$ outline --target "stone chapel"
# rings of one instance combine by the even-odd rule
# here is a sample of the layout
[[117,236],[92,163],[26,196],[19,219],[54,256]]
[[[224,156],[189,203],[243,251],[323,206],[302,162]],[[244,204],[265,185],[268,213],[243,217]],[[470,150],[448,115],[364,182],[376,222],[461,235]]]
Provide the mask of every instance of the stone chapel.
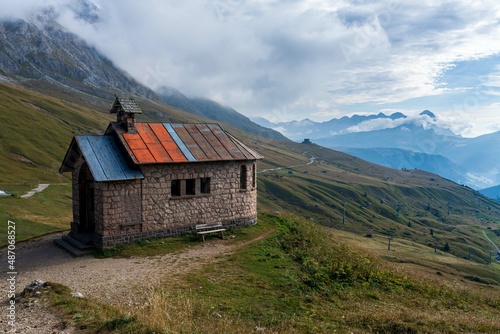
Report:
[[215,123],[186,124],[178,123],[137,123],[135,117],[143,113],[133,98],[116,98],[109,112],[117,114],[117,121],[110,123],[104,134],[95,136],[75,135],[70,144],[59,172],[72,172],[72,183],[73,219],[69,235],[62,239],[61,243],[70,243],[77,248],[91,246],[101,249],[148,238],[162,237],[191,233],[197,224],[221,222],[226,229],[254,224],[257,218],[257,183],[256,162],[263,157]]

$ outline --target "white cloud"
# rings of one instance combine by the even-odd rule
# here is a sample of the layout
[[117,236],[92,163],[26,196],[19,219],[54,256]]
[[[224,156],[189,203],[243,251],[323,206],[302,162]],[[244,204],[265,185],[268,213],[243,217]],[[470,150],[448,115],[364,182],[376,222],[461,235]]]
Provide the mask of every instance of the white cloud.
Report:
[[[350,127],[345,131],[346,133],[357,132],[371,131],[384,129],[391,128],[395,128],[404,125],[410,125],[421,126],[427,129],[439,123],[437,120],[431,119],[428,115],[411,115],[405,118],[398,118],[394,119],[388,118],[380,118],[364,121],[357,125]],[[402,128],[408,130],[408,128]]]
[[[71,30],[81,35],[140,81],[153,88],[164,85],[174,87],[184,93],[207,97],[231,106],[249,116],[260,116],[280,121],[310,117],[321,119],[344,115],[349,106],[367,102],[380,109],[390,108],[396,102],[404,109],[416,108],[404,105],[404,101],[430,96],[439,97],[470,88],[451,85],[450,78],[444,83],[443,75],[458,62],[489,57],[500,53],[499,34],[500,3],[494,0],[441,2],[426,0],[408,2],[344,0],[334,2],[326,0],[292,1],[195,0],[178,2],[161,0],[135,1],[100,1],[99,6],[102,20],[92,26],[74,17],[74,2],[67,0],[44,0],[8,1],[0,0],[3,16],[17,16],[46,4],[59,8],[59,21]],[[486,75],[482,89],[493,98],[498,95],[499,77],[497,72]],[[494,101],[480,102],[473,110],[486,115],[494,111]],[[464,125],[455,127],[468,131]],[[422,110],[428,107],[423,105],[416,109]],[[373,113],[379,110],[365,110]]]

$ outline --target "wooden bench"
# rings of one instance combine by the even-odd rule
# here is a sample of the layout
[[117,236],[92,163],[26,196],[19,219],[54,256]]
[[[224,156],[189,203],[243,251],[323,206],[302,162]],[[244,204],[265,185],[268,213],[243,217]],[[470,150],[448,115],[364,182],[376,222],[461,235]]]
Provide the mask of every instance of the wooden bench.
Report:
[[227,229],[223,228],[222,222],[218,222],[220,223],[208,224],[199,224],[195,226],[196,232],[197,234],[202,236],[202,240],[205,241],[205,234],[214,233],[219,233],[220,231],[221,237],[223,240],[224,238],[224,234],[223,234],[225,230]]

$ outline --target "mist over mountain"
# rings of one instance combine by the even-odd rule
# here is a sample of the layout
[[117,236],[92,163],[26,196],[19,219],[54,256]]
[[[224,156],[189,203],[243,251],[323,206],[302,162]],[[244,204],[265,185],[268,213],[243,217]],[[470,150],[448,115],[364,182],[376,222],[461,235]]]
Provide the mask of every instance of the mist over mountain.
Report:
[[[96,103],[100,99],[110,100],[116,94],[130,95],[147,99],[157,103],[165,103],[194,114],[230,124],[245,131],[268,138],[283,139],[287,138],[298,141],[308,138],[321,145],[357,155],[370,161],[394,168],[417,168],[437,173],[456,182],[480,189],[500,184],[500,169],[496,166],[500,150],[497,144],[500,134],[496,133],[475,138],[462,138],[441,124],[438,116],[427,109],[415,116],[408,116],[402,113],[345,116],[325,122],[316,122],[309,119],[298,121],[274,123],[261,118],[253,121],[231,108],[204,98],[188,97],[173,88],[162,87],[156,92],[142,85],[123,70],[119,69],[106,57],[80,37],[66,30],[57,20],[57,12],[47,9],[26,19],[12,19],[0,21],[0,81],[19,85],[51,95],[64,95],[73,94],[88,103]],[[75,14],[75,19],[91,24],[99,24],[102,15],[98,6],[88,1],[81,0],[71,3],[71,9]]]
[[65,92],[78,91],[92,96],[108,98],[116,93],[127,92],[132,92],[136,95],[154,99],[158,96],[151,90],[143,86],[124,71],[115,67],[111,61],[76,35],[69,32],[55,20],[55,13],[50,10],[45,10],[44,12],[31,16],[29,20],[6,20],[0,22],[0,34],[2,38],[0,45],[0,80],[9,83],[17,83],[41,92]]
[[253,122],[247,117],[239,113],[231,107],[224,106],[211,100],[205,98],[193,97],[188,98],[176,89],[169,87],[160,87],[157,91],[162,101],[172,106],[189,112],[193,114],[206,117],[215,120],[228,123],[245,131],[267,138],[284,140],[287,138],[277,131],[270,131],[268,127],[261,126]]
[[256,123],[279,131],[292,140],[298,141],[307,138],[313,139],[326,138],[353,133],[373,131],[394,128],[404,125],[410,127],[417,126],[421,126],[427,129],[434,129],[435,133],[447,136],[458,136],[449,129],[439,125],[436,115],[429,110],[425,110],[418,115],[410,117],[400,112],[396,112],[389,115],[381,113],[370,115],[360,115],[344,116],[340,118],[336,118],[323,122],[316,122],[307,118],[300,121],[273,122],[261,117],[251,119]]
[[296,141],[306,138],[319,138],[342,134],[354,131],[353,127],[359,126],[361,123],[373,121],[383,122],[387,120],[392,121],[400,119],[404,119],[408,117],[401,113],[394,113],[391,115],[386,115],[382,112],[377,115],[354,115],[350,117],[346,116],[328,121],[324,122],[316,122],[307,118],[300,121],[276,122],[272,122],[262,118],[252,118],[254,122],[263,126],[269,127],[279,131],[289,138]]
[[354,115],[350,117],[345,116],[325,122],[315,122],[308,119],[300,121],[282,122],[274,123],[264,119],[253,119],[259,124],[270,127],[284,134],[292,140],[299,141],[308,138],[315,143],[344,152],[387,167],[396,168],[415,168],[433,172],[460,184],[464,184],[476,189],[480,189],[500,184],[500,169],[497,162],[500,155],[500,148],[497,144],[500,139],[500,133],[487,134],[474,138],[465,138],[455,134],[449,129],[440,124],[438,116],[428,110],[424,110],[419,115],[410,117],[398,112],[388,115],[381,113],[374,115]]
[[[165,103],[194,114],[230,124],[242,130],[268,138],[287,139],[279,132],[260,126],[231,108],[223,106],[211,100],[200,98],[189,98],[174,89],[162,88],[158,93],[141,84],[126,72],[118,68],[106,57],[80,37],[70,32],[57,22],[57,14],[49,8],[32,15],[27,19],[12,19],[0,21],[0,82],[21,85],[32,90],[51,95],[63,95],[72,94],[90,104],[99,103],[99,99],[109,100],[114,98],[114,94],[144,98],[159,103]],[[92,24],[100,22],[99,9],[95,4],[82,0],[70,4],[76,18]]]

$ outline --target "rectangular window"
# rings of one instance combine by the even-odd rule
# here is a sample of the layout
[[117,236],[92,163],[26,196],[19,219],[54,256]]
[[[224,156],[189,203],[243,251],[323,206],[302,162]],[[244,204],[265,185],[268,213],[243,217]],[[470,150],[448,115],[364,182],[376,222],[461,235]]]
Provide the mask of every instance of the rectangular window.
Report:
[[171,197],[183,198],[187,196],[204,196],[211,193],[210,178],[208,177],[204,178],[190,179],[183,179],[181,180],[177,179],[171,181]]
[[181,196],[181,180],[172,180],[171,183],[171,195],[174,196]]
[[209,194],[210,192],[210,178],[208,177],[206,178],[201,178],[200,181],[200,190],[201,194]]
[[252,169],[252,188],[256,188],[256,164],[253,164]]
[[187,179],[186,182],[186,195],[195,195],[196,193],[196,180],[194,179]]
[[245,165],[242,165],[240,169],[240,189],[247,189],[247,169]]

